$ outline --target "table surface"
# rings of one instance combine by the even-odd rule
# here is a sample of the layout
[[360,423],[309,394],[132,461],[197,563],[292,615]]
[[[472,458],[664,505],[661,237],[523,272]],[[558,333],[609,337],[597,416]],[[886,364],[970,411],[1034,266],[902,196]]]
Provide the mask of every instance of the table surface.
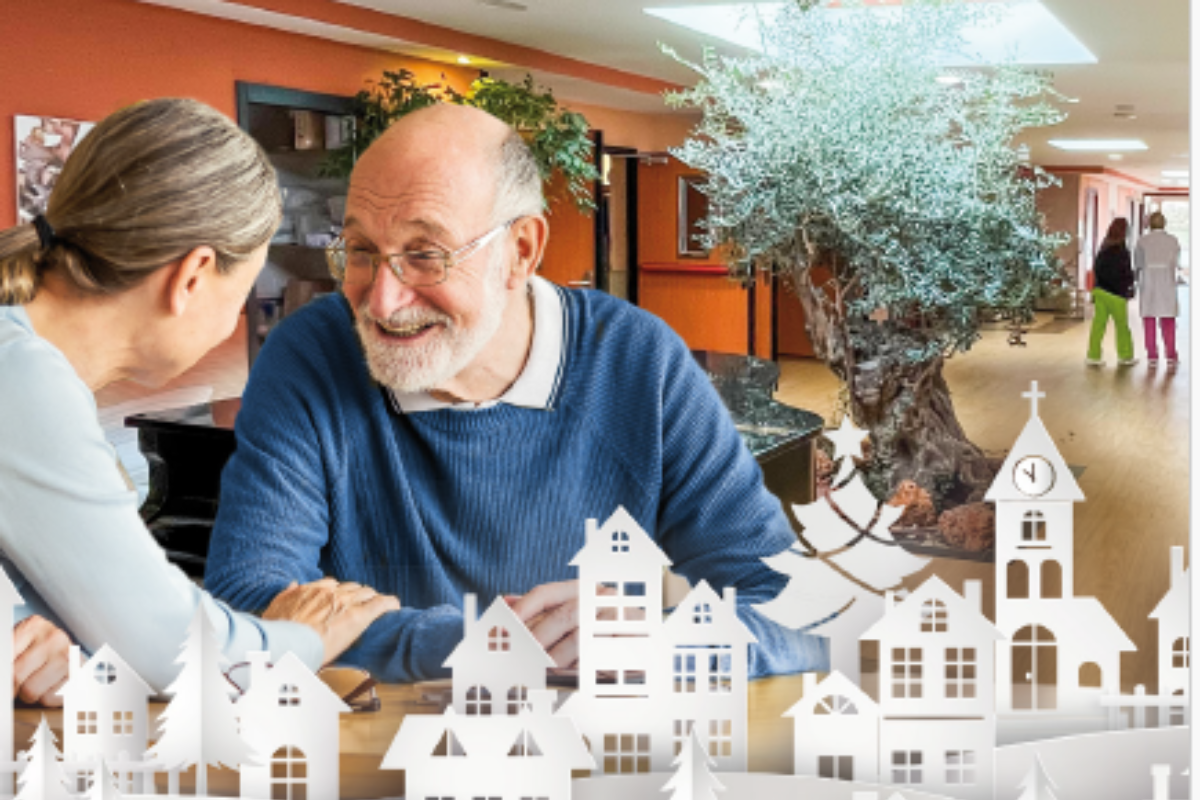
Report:
[[[379,766],[405,716],[411,713],[440,713],[438,703],[422,699],[439,688],[436,684],[380,685],[378,692],[383,705],[379,712],[341,715],[340,728],[341,797],[345,799],[397,797],[404,793],[403,772],[379,770]],[[802,694],[802,676],[792,675],[752,681],[748,689],[749,713],[749,771],[792,774],[792,720],[781,716]],[[14,741],[18,751],[27,748],[31,736],[43,713],[62,744],[62,709],[18,708],[15,713],[16,721]],[[223,769],[209,771],[209,794],[224,796],[237,796],[237,773]],[[150,731],[157,731],[157,719],[166,704],[152,703],[150,707]],[[183,794],[189,793],[193,781],[185,774],[180,781]],[[159,775],[158,781],[160,793],[166,790],[166,775]]]

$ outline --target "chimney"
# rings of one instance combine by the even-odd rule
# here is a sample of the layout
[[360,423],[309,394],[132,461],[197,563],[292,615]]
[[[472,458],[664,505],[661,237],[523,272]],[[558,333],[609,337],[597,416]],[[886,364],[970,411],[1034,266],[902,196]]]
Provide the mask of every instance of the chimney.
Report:
[[266,675],[268,668],[270,653],[266,651],[251,651],[246,654],[246,658],[250,665],[249,674],[249,685],[241,687],[244,692],[252,687],[260,685],[266,680]]
[[726,605],[727,605],[732,609],[736,609],[736,587],[732,586],[726,586],[723,591],[723,599]]
[[884,597],[885,600],[884,611],[885,616],[892,611],[896,604],[895,592],[892,590],[886,590]]
[[548,717],[552,715],[555,701],[557,699],[558,691],[553,689],[542,689],[540,690],[530,690],[527,695],[531,712],[522,712],[525,713],[531,713],[536,716],[543,717]]
[[1171,548],[1170,556],[1171,561],[1170,584],[1171,588],[1184,585],[1184,549],[1178,545]]
[[979,580],[968,580],[963,583],[964,596],[969,606],[981,614],[983,613],[982,600],[982,582]]
[[76,645],[72,645],[69,649],[68,670],[68,682],[73,681],[83,663],[80,646]]
[[463,599],[463,640],[467,639],[478,618],[477,613],[477,596],[473,593],[466,593]]
[[585,547],[593,544],[598,530],[598,524],[596,518],[589,518],[586,520],[585,533]]
[[817,674],[814,672],[806,672],[802,674],[802,697],[812,697],[816,691],[817,683]]
[[[1153,789],[1152,800],[1169,800],[1170,794],[1170,782],[1171,766],[1168,764],[1159,764],[1151,766],[1151,772],[1153,784]],[[1182,550],[1182,548],[1172,548],[1174,554],[1175,550]]]

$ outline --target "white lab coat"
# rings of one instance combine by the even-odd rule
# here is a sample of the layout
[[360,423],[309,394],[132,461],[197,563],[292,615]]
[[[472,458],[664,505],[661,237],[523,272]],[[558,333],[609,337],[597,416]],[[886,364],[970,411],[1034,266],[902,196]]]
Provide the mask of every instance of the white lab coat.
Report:
[[1181,246],[1176,238],[1162,230],[1154,230],[1141,237],[1134,251],[1134,267],[1140,301],[1139,309],[1142,317],[1174,317],[1178,315],[1177,289],[1177,275]]

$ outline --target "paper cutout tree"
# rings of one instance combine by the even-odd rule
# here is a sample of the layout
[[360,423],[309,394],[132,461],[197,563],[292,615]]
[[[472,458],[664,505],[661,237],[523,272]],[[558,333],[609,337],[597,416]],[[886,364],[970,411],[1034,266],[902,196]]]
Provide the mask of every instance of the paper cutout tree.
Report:
[[674,775],[663,788],[662,792],[672,792],[671,800],[716,800],[716,793],[725,791],[723,784],[712,774],[711,769],[715,765],[693,727],[686,743],[673,763],[676,768]]
[[56,739],[43,716],[32,737],[28,753],[29,759],[18,779],[19,790],[15,800],[73,800],[73,796],[67,787],[67,780],[56,744]]
[[861,443],[867,432],[855,427],[846,415],[838,430],[824,434],[835,446],[834,460],[840,464],[831,492],[811,503],[791,506],[796,518],[803,526],[799,544],[764,560],[767,565],[791,578],[787,586],[773,599],[755,608],[781,625],[830,638],[830,668],[846,674],[856,685],[860,683],[858,644],[859,636],[884,614],[884,592],[897,588],[904,577],[921,569],[929,561],[906,552],[894,539],[889,530],[903,512],[903,507],[880,504],[863,482],[853,460],[862,456]]
[[1037,755],[1033,764],[1019,787],[1024,790],[1016,800],[1059,800],[1056,792],[1057,788],[1047,774],[1042,763],[1040,755]]
[[115,778],[109,769],[105,758],[100,758],[93,780],[86,793],[81,797],[85,800],[120,800],[123,796],[116,784]]
[[147,756],[167,769],[186,769],[196,764],[196,795],[207,795],[207,770],[209,766],[236,768],[241,764],[255,763],[257,759],[241,735],[231,694],[237,692],[226,679],[222,667],[228,663],[221,650],[220,641],[203,603],[200,603],[189,626],[187,637],[175,662],[182,665],[182,670],[165,692],[173,698],[161,716],[159,740]]

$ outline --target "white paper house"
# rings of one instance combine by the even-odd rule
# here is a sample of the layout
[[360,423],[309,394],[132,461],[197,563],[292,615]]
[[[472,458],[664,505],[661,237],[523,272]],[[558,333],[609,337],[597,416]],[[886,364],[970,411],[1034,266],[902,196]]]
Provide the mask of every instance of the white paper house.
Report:
[[[1163,697],[1189,696],[1190,646],[1189,615],[1190,595],[1188,571],[1184,566],[1184,551],[1182,547],[1172,547],[1170,554],[1170,589],[1149,616],[1157,622],[1158,634],[1158,694]],[[1186,704],[1170,708],[1168,724],[1190,724],[1190,710]]]
[[551,713],[555,691],[531,691],[528,704],[516,715],[464,716],[450,707],[441,715],[407,715],[382,761],[382,769],[405,770],[406,797],[423,800],[430,798],[532,798],[539,800],[568,800],[571,796],[571,771],[594,769],[594,764],[571,720]]
[[258,800],[336,800],[339,796],[339,715],[352,710],[292,653],[287,653],[273,667],[268,664],[269,652],[252,652],[247,655],[250,665],[250,686],[236,704],[243,739],[264,761],[259,764],[242,764],[240,768],[240,797]]
[[[68,665],[69,678],[59,693],[64,700],[63,721],[63,761],[78,763],[103,759],[110,763],[141,760],[148,746],[148,699],[154,692],[127,663],[108,645],[104,645],[84,663],[78,646],[71,646]],[[116,776],[118,788],[125,793],[142,793],[143,773],[124,773]],[[86,790],[95,769],[78,771],[75,775],[77,793]]]
[[723,598],[703,581],[693,588],[665,623],[662,618],[662,573],[671,562],[633,518],[620,506],[601,527],[588,519],[586,544],[571,563],[579,569],[580,601],[580,689],[566,701],[558,713],[572,717],[604,773],[668,772],[694,727],[720,771],[744,771],[746,763],[746,682],[749,644],[755,640],[736,615],[736,592],[730,587]]
[[1008,641],[999,651],[997,661],[997,709],[999,714],[1095,716],[1102,719],[1101,695],[1120,693],[1120,654],[1136,648],[1097,599],[1074,596],[1073,504],[1085,500],[1070,470],[1036,412],[1040,394],[1034,382],[1032,391],[1023,395],[1031,400],[1032,414],[985,497],[996,507],[996,626]]
[[879,782],[879,712],[877,704],[845,675],[836,671],[818,683],[816,673],[806,673],[803,677],[803,696],[782,715],[794,719],[794,774],[869,783]]
[[452,669],[453,689],[453,708],[461,715],[517,714],[532,692],[546,689],[546,669],[555,665],[553,661],[502,597],[496,599],[480,619],[476,619],[476,596],[468,593],[464,598],[464,638],[443,664]]
[[934,575],[898,604],[889,592],[884,617],[861,638],[879,643],[879,782],[970,800],[992,800],[994,750],[996,739],[994,695],[994,662],[997,641],[1003,638],[982,612],[982,588],[979,581],[964,582],[965,599]]

